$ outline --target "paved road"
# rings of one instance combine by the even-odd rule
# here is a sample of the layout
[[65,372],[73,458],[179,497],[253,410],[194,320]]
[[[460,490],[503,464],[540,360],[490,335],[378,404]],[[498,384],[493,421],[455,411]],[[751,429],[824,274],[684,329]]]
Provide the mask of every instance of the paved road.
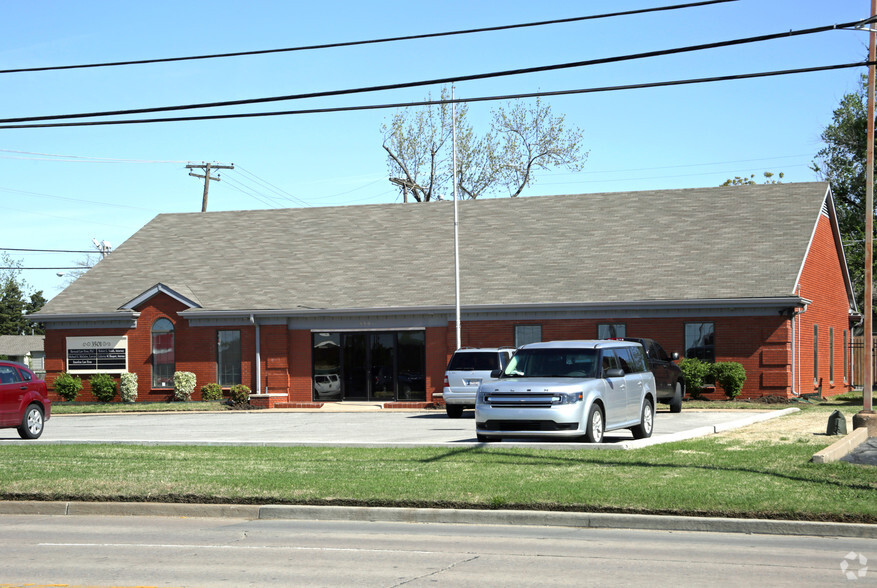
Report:
[[[407,446],[476,444],[473,411],[466,411],[462,419],[450,419],[439,411],[399,411],[369,410],[353,412],[327,412],[233,411],[221,413],[197,413],[57,415],[48,420],[42,437],[36,443],[91,442],[109,443],[202,444],[304,445]],[[685,411],[678,414],[658,411],[653,438],[634,442],[628,430],[606,433],[606,442],[599,445],[546,440],[502,440],[503,445],[525,445],[531,447],[625,449],[709,434],[721,428],[742,426],[754,420],[778,416],[787,413],[783,411]],[[0,429],[0,444],[20,442],[15,429]]]
[[877,560],[877,539],[808,537],[505,525],[396,523],[351,521],[310,521],[145,517],[0,515],[0,585],[174,586],[378,586],[663,586],[785,586],[872,585],[877,583],[877,571],[867,563]]

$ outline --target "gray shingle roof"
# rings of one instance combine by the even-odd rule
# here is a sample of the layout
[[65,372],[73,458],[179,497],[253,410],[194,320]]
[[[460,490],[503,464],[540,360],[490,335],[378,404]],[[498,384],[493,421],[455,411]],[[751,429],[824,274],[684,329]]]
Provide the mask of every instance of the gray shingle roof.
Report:
[[24,356],[30,353],[43,351],[45,335],[0,335],[0,355],[15,356]]
[[[828,187],[824,182],[733,187],[477,200],[460,202],[461,296],[463,305],[599,302],[780,297],[791,295]],[[454,305],[453,202],[173,214],[159,215],[44,307],[43,314],[105,313],[114,311],[160,282],[198,302],[206,310],[408,307]]]

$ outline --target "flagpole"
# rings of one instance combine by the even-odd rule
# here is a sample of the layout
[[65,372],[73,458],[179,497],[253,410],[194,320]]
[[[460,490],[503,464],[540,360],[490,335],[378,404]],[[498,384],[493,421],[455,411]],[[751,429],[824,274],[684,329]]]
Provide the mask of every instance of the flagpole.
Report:
[[460,295],[460,275],[459,252],[459,221],[458,210],[457,165],[456,126],[455,101],[455,91],[454,84],[452,84],[452,134],[453,156],[453,188],[454,210],[454,252],[455,274],[455,299],[456,321],[456,349],[461,348],[461,318]]

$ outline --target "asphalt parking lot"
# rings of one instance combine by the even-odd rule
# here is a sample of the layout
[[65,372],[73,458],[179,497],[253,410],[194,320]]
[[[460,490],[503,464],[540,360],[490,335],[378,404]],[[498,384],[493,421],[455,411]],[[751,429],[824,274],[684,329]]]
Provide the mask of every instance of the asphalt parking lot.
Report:
[[[462,419],[449,419],[443,411],[398,411],[369,407],[351,407],[349,411],[287,411],[269,410],[214,413],[147,413],[76,415],[55,415],[47,423],[42,437],[35,441],[21,441],[14,429],[0,429],[0,445],[11,443],[89,443],[182,444],[217,445],[409,447],[421,446],[476,445],[473,411],[466,411]],[[702,436],[776,417],[799,410],[795,408],[775,411],[696,410],[674,414],[659,410],[656,416],[654,433],[650,439],[634,440],[628,430],[607,432],[603,444],[540,439],[503,439],[499,444],[554,449],[632,449],[660,443]]]

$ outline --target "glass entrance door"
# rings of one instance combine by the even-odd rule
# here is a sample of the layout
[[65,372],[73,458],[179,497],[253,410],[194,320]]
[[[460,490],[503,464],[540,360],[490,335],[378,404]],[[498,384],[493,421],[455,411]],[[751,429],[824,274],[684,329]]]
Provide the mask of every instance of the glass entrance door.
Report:
[[314,332],[312,336],[313,350],[313,396],[315,401],[332,400],[384,401],[401,400],[425,400],[425,335],[423,331],[392,332]]
[[395,396],[395,337],[394,333],[375,333],[369,335],[370,345],[370,352],[371,398],[375,400],[393,400]]
[[343,333],[341,354],[342,364],[342,398],[350,400],[368,400],[369,378],[367,358],[368,353],[367,342],[367,335],[363,333]]

